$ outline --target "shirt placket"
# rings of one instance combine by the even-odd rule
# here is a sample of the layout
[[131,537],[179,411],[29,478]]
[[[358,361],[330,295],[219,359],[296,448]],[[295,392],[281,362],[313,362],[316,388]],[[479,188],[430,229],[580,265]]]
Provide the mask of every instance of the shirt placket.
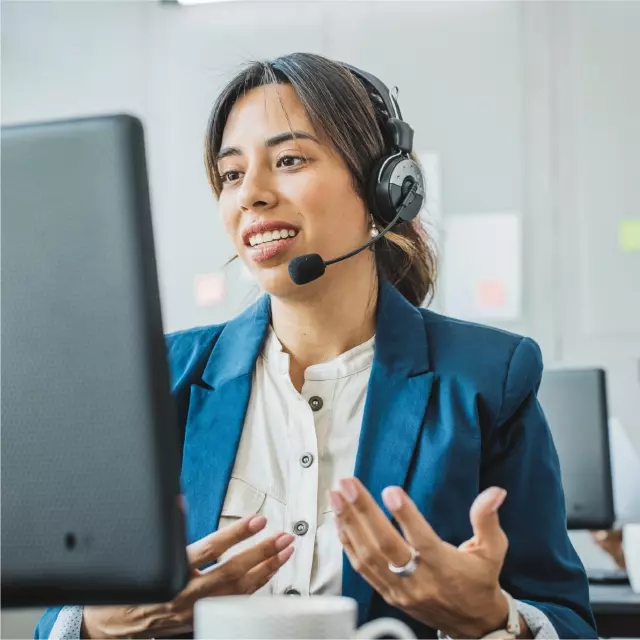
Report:
[[286,518],[288,530],[296,536],[295,550],[291,559],[281,570],[281,591],[293,595],[309,595],[318,523],[319,452],[316,430],[328,410],[327,401],[330,391],[331,381],[306,380],[298,399],[295,423],[288,428],[290,448],[287,509]]

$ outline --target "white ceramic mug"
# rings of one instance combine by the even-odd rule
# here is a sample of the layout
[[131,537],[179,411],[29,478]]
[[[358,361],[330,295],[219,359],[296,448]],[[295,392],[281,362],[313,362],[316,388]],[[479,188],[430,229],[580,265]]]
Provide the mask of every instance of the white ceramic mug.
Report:
[[634,592],[640,593],[640,524],[629,524],[624,526],[623,531],[623,548],[626,566],[626,570],[629,578],[630,585]]
[[356,639],[377,638],[384,636],[407,640],[416,638],[412,630],[401,621],[389,618],[382,618],[369,622],[356,630],[357,604],[352,598],[323,596],[304,597],[284,596],[229,596],[207,598],[197,601],[194,608],[194,637],[198,640],[221,639],[259,639],[292,638],[303,639],[352,638]]

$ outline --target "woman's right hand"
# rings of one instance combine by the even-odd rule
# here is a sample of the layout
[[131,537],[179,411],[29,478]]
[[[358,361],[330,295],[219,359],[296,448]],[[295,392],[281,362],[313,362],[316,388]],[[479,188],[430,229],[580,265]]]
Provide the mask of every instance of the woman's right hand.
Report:
[[177,635],[191,632],[193,628],[193,606],[196,601],[205,597],[253,593],[267,583],[292,555],[294,536],[281,532],[244,550],[227,560],[203,571],[199,568],[215,561],[234,545],[253,536],[265,527],[267,519],[262,516],[254,516],[239,521],[187,546],[187,555],[191,570],[191,579],[183,591],[173,600],[167,603],[135,606],[84,607],[81,638],[148,638]]

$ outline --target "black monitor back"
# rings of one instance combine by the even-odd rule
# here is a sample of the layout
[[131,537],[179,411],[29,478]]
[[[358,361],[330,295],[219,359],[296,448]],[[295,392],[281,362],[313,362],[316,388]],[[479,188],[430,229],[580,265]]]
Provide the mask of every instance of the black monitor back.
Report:
[[559,454],[567,511],[567,525],[569,529],[609,529],[614,521],[614,514],[609,442],[607,401],[605,372],[600,369],[569,369],[565,370],[549,370],[544,372],[538,396],[547,418]]
[[2,606],[157,602],[169,600],[183,587],[188,577],[183,516],[179,506],[179,437],[170,391],[154,253],[142,125],[131,116],[108,116],[2,128],[2,335],[1,354],[2,376]]

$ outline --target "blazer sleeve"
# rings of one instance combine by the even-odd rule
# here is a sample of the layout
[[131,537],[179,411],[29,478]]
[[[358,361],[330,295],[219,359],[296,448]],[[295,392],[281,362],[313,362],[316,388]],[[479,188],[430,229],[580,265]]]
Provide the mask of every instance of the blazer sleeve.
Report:
[[595,624],[589,601],[588,581],[582,564],[569,539],[566,527],[566,512],[558,457],[546,419],[536,396],[542,375],[542,358],[538,344],[527,338],[522,338],[514,349],[503,383],[502,405],[487,441],[484,445],[480,476],[481,490],[491,486],[500,486],[507,490],[507,497],[499,512],[501,524],[508,538],[509,547],[501,576],[501,586],[515,598],[538,608],[549,618],[560,638],[596,638]]
[[60,612],[62,611],[63,607],[60,606],[47,608],[38,621],[34,630],[34,639],[37,640],[49,638],[54,625]]

